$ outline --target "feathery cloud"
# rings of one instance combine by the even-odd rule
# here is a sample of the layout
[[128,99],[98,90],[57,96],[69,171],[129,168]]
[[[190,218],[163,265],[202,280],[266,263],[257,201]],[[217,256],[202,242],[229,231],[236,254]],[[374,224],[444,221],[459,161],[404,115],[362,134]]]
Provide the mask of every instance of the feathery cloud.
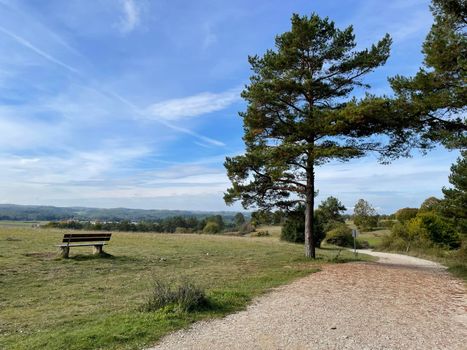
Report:
[[171,121],[174,121],[186,118],[194,117],[222,110],[226,108],[239,100],[240,96],[239,88],[220,93],[215,93],[205,92],[195,95],[182,98],[178,98],[160,102],[152,105],[147,109],[149,114],[155,119]]
[[9,31],[5,27],[0,26],[0,31],[16,41],[17,42],[22,45],[33,51],[47,60],[60,66],[76,74],[80,74],[79,70],[71,66],[52,56],[40,49],[34,45],[29,41]]

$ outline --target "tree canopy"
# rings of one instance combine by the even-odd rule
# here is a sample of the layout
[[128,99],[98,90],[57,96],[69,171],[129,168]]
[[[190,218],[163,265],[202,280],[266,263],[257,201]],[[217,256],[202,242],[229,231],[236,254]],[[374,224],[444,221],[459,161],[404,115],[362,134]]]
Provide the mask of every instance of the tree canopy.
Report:
[[449,148],[467,148],[467,128],[465,115],[467,99],[466,83],[467,51],[467,38],[466,34],[467,16],[467,6],[465,0],[433,0],[431,8],[435,21],[423,45],[424,63],[414,77],[395,76],[389,80],[396,96],[391,113],[398,116],[398,121],[407,129],[403,139],[410,135],[411,145],[415,145],[423,149],[427,149],[440,142]]
[[323,201],[319,204],[318,209],[322,218],[325,222],[336,221],[345,222],[342,216],[342,212],[346,211],[346,208],[336,197],[330,196]]
[[354,213],[353,217],[355,225],[363,229],[370,229],[377,224],[377,216],[376,218],[377,212],[370,203],[363,199],[359,199],[354,207]]

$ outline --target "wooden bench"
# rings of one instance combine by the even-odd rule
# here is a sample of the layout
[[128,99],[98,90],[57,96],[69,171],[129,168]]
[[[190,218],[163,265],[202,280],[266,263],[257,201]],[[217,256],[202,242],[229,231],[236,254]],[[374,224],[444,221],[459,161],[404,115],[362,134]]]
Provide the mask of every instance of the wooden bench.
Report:
[[63,239],[63,243],[57,246],[61,248],[61,256],[68,259],[70,247],[94,246],[93,253],[96,254],[103,254],[103,245],[107,244],[106,242],[110,241],[111,233],[105,232],[101,233],[65,233]]

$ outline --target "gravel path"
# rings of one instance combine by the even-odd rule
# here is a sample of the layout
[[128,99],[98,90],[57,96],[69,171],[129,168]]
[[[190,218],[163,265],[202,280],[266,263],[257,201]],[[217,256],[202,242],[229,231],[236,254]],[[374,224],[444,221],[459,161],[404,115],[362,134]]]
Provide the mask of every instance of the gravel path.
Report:
[[465,285],[445,272],[441,265],[420,259],[394,254],[369,252],[381,258],[378,263],[356,263],[323,266],[322,271],[301,279],[291,284],[279,288],[257,299],[244,311],[219,319],[195,323],[190,329],[176,332],[166,337],[156,346],[150,349],[285,349],[385,349],[467,349],[467,295]]

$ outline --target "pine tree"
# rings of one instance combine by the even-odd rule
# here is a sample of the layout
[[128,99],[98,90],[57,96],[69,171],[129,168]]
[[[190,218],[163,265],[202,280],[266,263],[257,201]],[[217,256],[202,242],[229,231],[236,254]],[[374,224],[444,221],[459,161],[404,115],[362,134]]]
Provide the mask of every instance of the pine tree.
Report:
[[467,151],[463,151],[456,164],[451,167],[451,173],[449,177],[449,182],[452,184],[452,188],[443,188],[444,198],[441,204],[442,209],[445,216],[452,219],[460,232],[467,235]]
[[393,113],[398,115],[398,122],[409,130],[403,137],[411,136],[412,144],[425,149],[432,147],[436,143],[441,142],[449,148],[467,148],[467,128],[465,115],[467,100],[466,84],[467,80],[466,70],[467,66],[467,5],[465,0],[433,0],[431,8],[435,21],[423,45],[424,65],[415,76],[410,78],[399,76],[389,79],[396,96]]
[[225,194],[224,199],[229,204],[240,199],[245,208],[254,206],[267,210],[275,207],[290,210],[301,204],[305,204],[305,253],[307,257],[315,257],[314,213],[315,177],[315,168],[331,160],[347,160],[365,155],[367,151],[377,149],[380,145],[369,137],[382,131],[382,126],[377,123],[379,113],[386,101],[368,96],[363,103],[348,98],[355,87],[368,87],[362,81],[363,77],[385,63],[389,56],[391,40],[388,35],[370,48],[362,51],[355,50],[356,44],[352,26],[340,31],[328,18],[321,19],[316,13],[309,16],[292,15],[292,30],[275,37],[276,49],[267,51],[262,57],[256,56],[248,58],[254,74],[242,94],[248,105],[246,112],[240,114],[244,124],[246,151],[244,155],[226,159],[225,166],[232,184]]

